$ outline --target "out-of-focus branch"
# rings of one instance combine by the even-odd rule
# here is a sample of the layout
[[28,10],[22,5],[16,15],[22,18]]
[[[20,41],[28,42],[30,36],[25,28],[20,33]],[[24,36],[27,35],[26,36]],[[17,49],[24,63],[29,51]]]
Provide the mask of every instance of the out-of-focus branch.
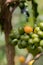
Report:
[[[15,0],[16,2],[16,3],[13,7],[11,12],[10,9],[9,4],[11,3],[15,3],[13,1],[9,3],[10,2],[6,3],[6,0],[2,0],[0,1],[1,5],[0,3],[1,9],[1,19],[3,24],[5,35],[6,47],[6,53],[7,57],[8,65],[14,65],[14,61],[15,51],[14,46],[9,43],[9,36],[10,32],[12,29],[11,20],[12,18],[12,14],[15,9],[18,5],[18,2]],[[8,4],[8,5],[7,6],[7,4]]]

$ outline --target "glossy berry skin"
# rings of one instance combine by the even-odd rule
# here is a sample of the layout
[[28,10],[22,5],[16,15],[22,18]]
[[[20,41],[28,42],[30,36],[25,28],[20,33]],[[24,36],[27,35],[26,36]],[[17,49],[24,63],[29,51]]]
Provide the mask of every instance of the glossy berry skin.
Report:
[[33,32],[33,28],[29,26],[25,26],[24,28],[24,32],[28,34],[32,32]]
[[40,41],[40,46],[43,46],[43,40]]

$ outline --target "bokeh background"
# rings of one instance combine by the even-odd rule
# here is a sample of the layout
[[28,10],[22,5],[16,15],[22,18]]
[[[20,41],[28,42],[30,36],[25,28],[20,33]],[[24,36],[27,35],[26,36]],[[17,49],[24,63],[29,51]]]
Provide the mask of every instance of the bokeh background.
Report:
[[[5,39],[4,32],[1,32],[1,27],[0,30],[0,65],[7,65],[7,61],[5,49],[6,49],[5,46]],[[22,13],[21,15],[20,10],[18,6],[14,12],[13,11],[12,18],[12,24],[13,30],[16,26],[17,28],[19,26],[20,22],[22,22],[21,25],[22,27],[22,23],[26,22],[26,18]],[[19,49],[17,45],[15,48],[15,60],[14,58],[15,62],[15,65],[20,65],[20,61],[18,60],[19,56],[23,55],[25,58],[26,58],[29,53],[28,53],[27,49]],[[38,9],[39,15],[37,19],[38,22],[41,21],[39,22],[43,21],[43,0],[36,0],[36,1],[38,4]],[[32,15],[32,9],[31,2],[29,2],[28,5],[29,15],[30,13],[29,21],[31,21],[31,24],[33,20]],[[35,61],[33,65],[43,65],[43,56],[42,56],[36,61]],[[15,21],[16,21],[16,22],[15,23]],[[14,26],[14,24],[15,24],[15,25]],[[33,25],[33,24],[32,23],[32,25]],[[18,25],[18,26],[17,26],[17,25]]]

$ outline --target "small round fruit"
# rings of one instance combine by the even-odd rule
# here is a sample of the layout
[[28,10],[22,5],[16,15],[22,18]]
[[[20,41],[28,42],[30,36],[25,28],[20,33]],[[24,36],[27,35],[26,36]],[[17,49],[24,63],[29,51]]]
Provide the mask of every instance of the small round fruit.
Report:
[[23,40],[24,40],[24,35],[21,35],[20,39]]
[[24,32],[28,34],[29,33],[33,32],[33,28],[29,26],[25,26],[24,28]]
[[32,32],[30,34],[29,32],[30,39],[32,36],[33,32]]
[[21,40],[23,40],[28,41],[29,37],[30,36],[26,34],[21,36]]
[[23,40],[21,43],[22,47],[22,48],[26,48],[27,46],[27,42]]
[[20,62],[23,63],[25,62],[25,57],[24,56],[20,56],[19,59]]
[[20,39],[20,35],[21,34],[17,33],[15,34],[15,38]]
[[43,46],[43,40],[40,41],[40,46]]
[[38,34],[40,38],[43,38],[43,32],[42,31],[38,31]]
[[19,39],[13,39],[11,43],[12,44],[15,46],[16,44],[17,46],[18,40]]
[[38,38],[38,35],[36,34],[32,34],[32,38]]
[[38,33],[36,32],[40,31],[40,27],[36,27],[35,26],[34,33]]
[[22,49],[21,40],[19,40],[18,43],[18,48]]
[[18,28],[19,34],[22,34],[20,35],[24,34],[24,30],[23,27],[19,27],[21,28]]
[[39,26],[42,31],[43,29],[43,22],[39,23]]
[[29,35],[25,35],[24,40],[27,41],[29,40]]
[[18,39],[20,36],[20,34],[15,32],[16,31],[14,31],[10,33],[9,36],[13,41],[14,38]]
[[16,39],[19,39],[20,38],[20,34],[19,33],[14,31],[14,35]]
[[35,43],[39,43],[40,39],[39,41],[39,38],[34,38],[33,41],[34,45]]
[[33,39],[29,39],[28,42],[28,44],[33,44]]
[[8,35],[10,36],[9,37],[12,39],[16,38],[14,37],[16,36],[12,33]]

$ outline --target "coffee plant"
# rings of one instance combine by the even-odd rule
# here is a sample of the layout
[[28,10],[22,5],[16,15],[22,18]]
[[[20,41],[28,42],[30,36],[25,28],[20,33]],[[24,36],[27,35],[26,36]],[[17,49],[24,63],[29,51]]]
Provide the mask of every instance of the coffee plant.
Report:
[[[37,20],[37,17],[39,14],[37,10],[38,4],[34,1],[36,0],[13,0],[15,1],[11,0],[5,0],[7,1],[3,1],[0,6],[1,6],[0,17],[0,24],[2,27],[2,31],[3,29],[5,33],[6,47],[7,45],[6,49],[7,47],[7,52],[8,54],[6,55],[10,55],[8,57],[8,65],[14,65],[14,64],[13,60],[12,60],[14,56],[14,52],[13,49],[14,51],[14,46],[19,45],[17,46],[21,49],[27,48],[31,54],[32,53],[34,56],[42,51],[40,50],[43,49],[43,22],[37,23],[36,24]],[[16,7],[19,6],[20,10],[21,10],[21,14],[24,14],[26,17],[26,21],[28,24],[28,19],[30,15],[28,10],[28,6],[27,2],[28,2],[31,1],[33,13],[34,21],[34,26],[32,27],[26,24],[22,27],[18,27],[17,33],[16,31],[12,29],[11,20],[12,14]],[[9,52],[10,51],[11,51],[11,57]],[[10,56],[11,58],[11,59],[9,58]],[[10,9],[11,6],[11,11]],[[4,11],[4,9],[5,9],[5,10]],[[9,51],[8,51],[8,50],[9,50]]]

